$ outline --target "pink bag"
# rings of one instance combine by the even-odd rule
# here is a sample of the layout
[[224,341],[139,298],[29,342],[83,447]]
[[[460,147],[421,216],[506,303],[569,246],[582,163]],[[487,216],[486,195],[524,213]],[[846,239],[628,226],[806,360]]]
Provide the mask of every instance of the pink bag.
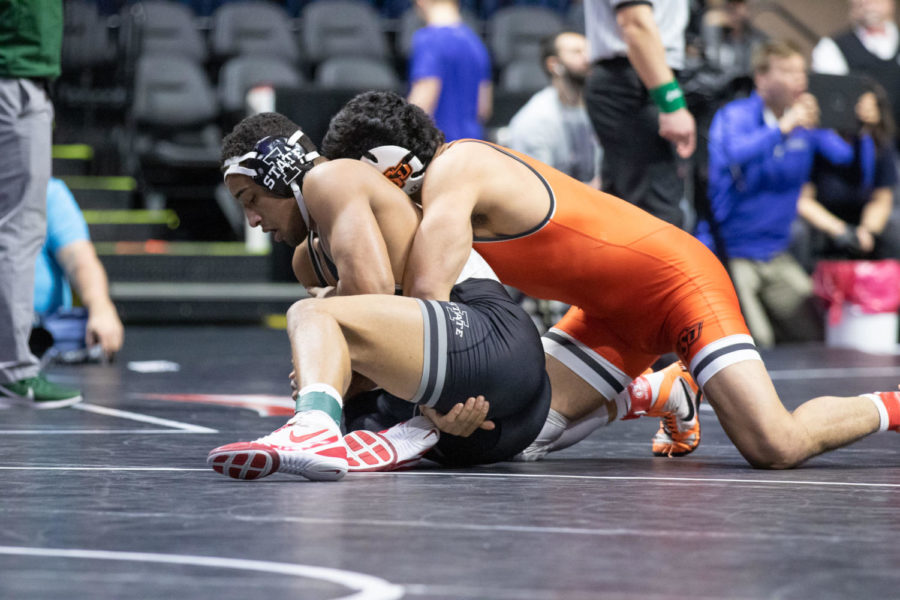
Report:
[[896,312],[900,306],[900,260],[862,261],[838,261],[824,260],[819,262],[813,275],[814,292],[826,301],[828,308],[828,320],[830,325],[835,325],[841,321],[844,304],[858,305],[864,313],[873,314]]

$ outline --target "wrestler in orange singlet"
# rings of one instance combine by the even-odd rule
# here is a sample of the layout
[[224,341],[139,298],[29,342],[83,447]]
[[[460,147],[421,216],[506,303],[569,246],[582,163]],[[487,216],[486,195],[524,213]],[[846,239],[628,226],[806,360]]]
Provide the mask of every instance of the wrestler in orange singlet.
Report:
[[327,156],[367,159],[382,170],[388,167],[370,155],[369,149],[390,145],[398,147],[396,155],[409,151],[426,167],[422,188],[415,196],[425,212],[411,250],[404,278],[404,289],[412,296],[444,300],[473,243],[503,281],[530,295],[567,302],[576,305],[545,337],[544,345],[553,392],[552,408],[571,422],[615,401],[620,414],[625,393],[629,413],[649,413],[643,394],[627,394],[625,387],[663,352],[674,351],[684,361],[736,447],[753,466],[784,469],[877,431],[900,428],[900,392],[882,392],[849,397],[822,396],[807,402],[791,413],[783,406],[744,323],[733,288],[718,260],[697,240],[620,199],[588,187],[543,164],[494,145],[468,140],[448,145],[424,112],[390,92],[367,92],[350,101],[333,119],[321,148]]

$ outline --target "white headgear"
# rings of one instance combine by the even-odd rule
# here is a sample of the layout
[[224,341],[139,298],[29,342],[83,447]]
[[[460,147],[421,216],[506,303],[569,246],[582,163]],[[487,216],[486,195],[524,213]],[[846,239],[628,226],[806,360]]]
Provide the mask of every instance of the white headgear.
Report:
[[425,172],[424,163],[409,150],[399,146],[385,145],[370,149],[359,159],[363,162],[373,165],[391,181],[409,195],[416,193],[421,187]]

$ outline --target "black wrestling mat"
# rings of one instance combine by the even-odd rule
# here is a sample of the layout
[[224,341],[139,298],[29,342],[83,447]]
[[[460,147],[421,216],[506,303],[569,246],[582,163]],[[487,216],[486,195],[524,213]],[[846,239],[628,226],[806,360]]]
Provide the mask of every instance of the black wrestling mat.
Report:
[[[42,411],[14,407],[0,410],[0,596],[3,600],[86,599],[370,599],[402,598],[511,600],[592,599],[897,598],[900,591],[900,435],[879,434],[786,472],[752,470],[730,444],[708,406],[703,411],[703,443],[693,455],[679,459],[652,458],[649,440],[658,425],[649,419],[617,423],[538,464],[509,463],[463,471],[448,471],[431,464],[407,472],[351,474],[337,483],[316,483],[279,474],[257,481],[232,481],[205,467],[209,449],[233,441],[254,439],[279,427],[290,415],[288,346],[285,332],[251,328],[130,328],[119,360],[110,366],[51,367],[51,379],[83,387],[85,402],[76,408]],[[900,358],[806,346],[780,348],[763,356],[789,409],[814,396],[894,389],[900,381]]]

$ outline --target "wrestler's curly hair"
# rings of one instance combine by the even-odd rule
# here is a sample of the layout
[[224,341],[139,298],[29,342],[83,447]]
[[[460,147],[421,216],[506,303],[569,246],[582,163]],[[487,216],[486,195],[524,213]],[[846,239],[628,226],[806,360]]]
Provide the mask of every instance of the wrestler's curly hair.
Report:
[[289,137],[299,129],[298,125],[280,113],[268,112],[257,114],[246,118],[239,122],[229,134],[223,139],[221,163],[229,158],[242,155],[253,150],[259,140],[267,136],[280,137]]
[[358,95],[349,101],[332,119],[321,145],[321,153],[330,159],[341,158],[359,159],[364,153],[377,146],[388,145],[400,146],[412,151],[425,165],[429,163],[438,149],[444,142],[444,133],[435,126],[432,119],[419,107],[409,103],[401,96],[393,92],[379,91],[370,91]]

